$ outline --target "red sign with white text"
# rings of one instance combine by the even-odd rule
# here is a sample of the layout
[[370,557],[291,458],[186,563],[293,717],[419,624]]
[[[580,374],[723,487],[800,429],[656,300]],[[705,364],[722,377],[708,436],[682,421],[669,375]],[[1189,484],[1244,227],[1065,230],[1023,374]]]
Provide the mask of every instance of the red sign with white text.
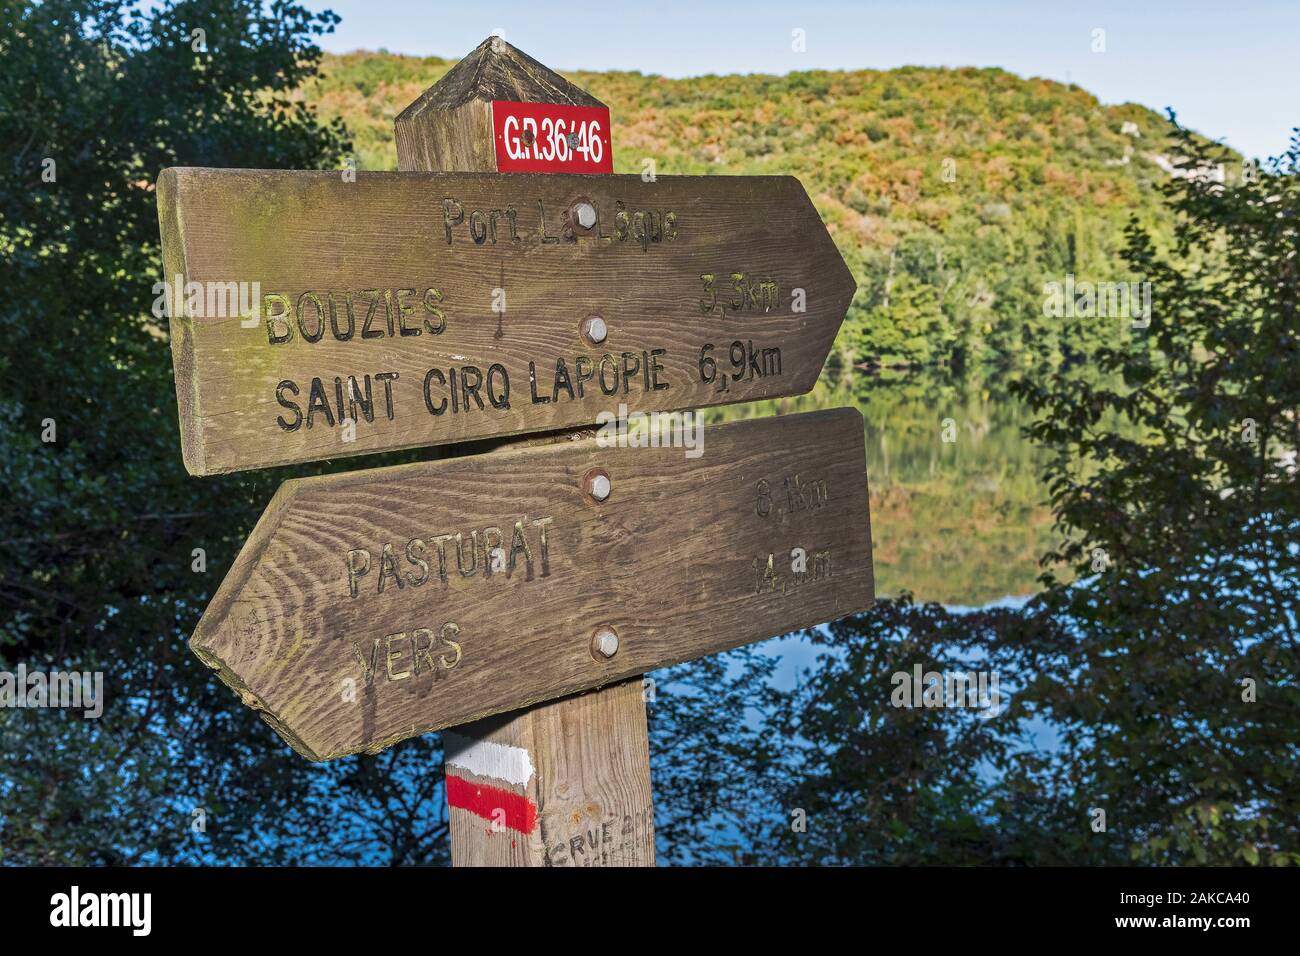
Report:
[[613,171],[609,108],[523,102],[493,101],[492,108],[495,153],[498,172],[609,174]]

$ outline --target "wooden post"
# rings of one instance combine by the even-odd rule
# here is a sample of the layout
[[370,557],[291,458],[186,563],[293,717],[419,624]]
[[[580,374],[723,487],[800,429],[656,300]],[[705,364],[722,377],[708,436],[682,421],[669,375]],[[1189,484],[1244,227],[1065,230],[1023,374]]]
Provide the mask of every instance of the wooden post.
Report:
[[[444,734],[453,865],[576,865],[653,866],[656,861],[646,713],[641,677],[469,724]],[[598,100],[496,36],[483,42],[395,119],[395,137],[401,171],[498,171],[491,103],[501,101],[603,108]]]
[[[462,788],[463,802],[474,802],[475,810],[451,806],[450,831],[454,866],[500,865],[505,866],[654,866],[655,857],[653,816],[646,715],[641,677],[622,683],[469,724],[444,733],[449,801],[454,788]],[[501,789],[520,798],[518,818],[507,800],[499,811],[493,802]],[[496,774],[508,773],[503,764],[524,768],[512,781]],[[524,833],[509,825],[518,819],[529,832]],[[524,784],[517,782],[529,772],[533,771]]]

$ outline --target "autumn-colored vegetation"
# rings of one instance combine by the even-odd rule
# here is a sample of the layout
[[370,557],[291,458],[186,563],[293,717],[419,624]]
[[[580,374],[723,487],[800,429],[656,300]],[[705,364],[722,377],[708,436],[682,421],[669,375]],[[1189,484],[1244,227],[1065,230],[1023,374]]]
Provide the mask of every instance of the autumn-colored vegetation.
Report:
[[[636,72],[573,73],[568,76],[612,109],[615,172],[643,173],[651,162],[656,174],[793,174],[801,180],[832,231],[860,286],[832,361],[842,364],[982,364],[1016,371],[1056,364],[1087,353],[1123,330],[1111,318],[1070,322],[1044,315],[1044,284],[1074,274],[1082,281],[1136,281],[1119,258],[1125,224],[1136,214],[1160,239],[1172,229],[1157,188],[1170,176],[1155,160],[1169,152],[1167,119],[1137,104],[1105,106],[1085,90],[1044,79],[1025,79],[1000,69],[912,68],[668,79]],[[341,118],[352,135],[359,168],[396,169],[392,130],[395,115],[454,64],[451,60],[361,52],[324,57],[321,78],[308,82],[302,94],[326,119]]]

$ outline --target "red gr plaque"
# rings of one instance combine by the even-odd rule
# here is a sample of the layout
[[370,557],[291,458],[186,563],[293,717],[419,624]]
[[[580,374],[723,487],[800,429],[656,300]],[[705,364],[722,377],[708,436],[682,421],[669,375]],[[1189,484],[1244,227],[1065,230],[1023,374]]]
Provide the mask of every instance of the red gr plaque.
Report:
[[492,112],[497,172],[608,174],[613,172],[609,108],[526,102],[492,101]]

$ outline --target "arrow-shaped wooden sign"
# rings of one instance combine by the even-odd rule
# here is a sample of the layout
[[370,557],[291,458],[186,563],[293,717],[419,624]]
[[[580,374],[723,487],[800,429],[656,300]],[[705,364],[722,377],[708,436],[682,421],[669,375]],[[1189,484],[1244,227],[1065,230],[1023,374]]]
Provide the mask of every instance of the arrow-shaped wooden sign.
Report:
[[603,412],[683,409],[802,393],[814,385],[856,286],[802,186],[792,177],[660,177],[450,173],[344,173],[176,168],[162,172],[158,196],[184,459],[189,472],[199,475],[590,424]]
[[408,737],[552,698],[854,613],[872,604],[873,586],[862,420],[856,409],[841,409],[711,426],[697,431],[690,420],[612,423],[588,438],[381,469],[288,481],[281,487],[208,608],[190,642],[195,652],[305,756],[319,760],[380,749]]

